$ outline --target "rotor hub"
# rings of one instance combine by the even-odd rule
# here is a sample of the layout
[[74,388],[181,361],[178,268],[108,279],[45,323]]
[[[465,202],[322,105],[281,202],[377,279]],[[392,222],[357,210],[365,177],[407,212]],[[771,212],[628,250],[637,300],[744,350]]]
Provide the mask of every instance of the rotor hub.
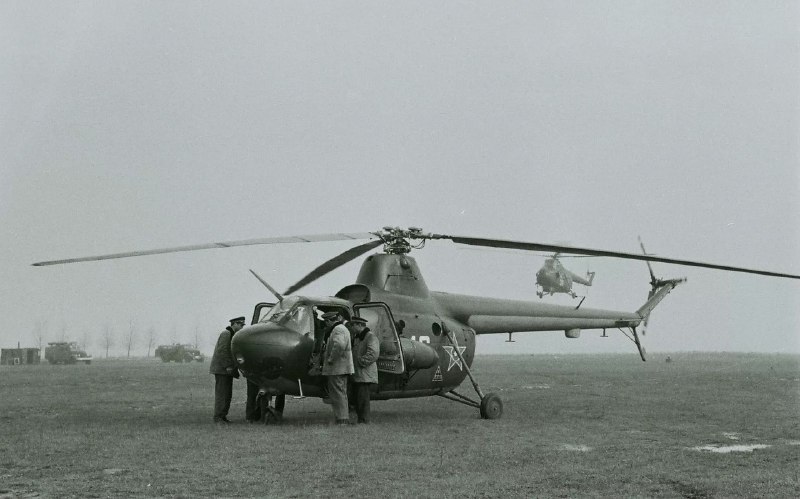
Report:
[[[437,238],[436,235],[423,233],[421,228],[411,227],[405,229],[398,227],[386,227],[375,234],[384,242],[384,252],[388,254],[408,254],[413,249],[418,249],[424,246],[425,240]],[[418,240],[417,244],[412,244],[411,240]]]

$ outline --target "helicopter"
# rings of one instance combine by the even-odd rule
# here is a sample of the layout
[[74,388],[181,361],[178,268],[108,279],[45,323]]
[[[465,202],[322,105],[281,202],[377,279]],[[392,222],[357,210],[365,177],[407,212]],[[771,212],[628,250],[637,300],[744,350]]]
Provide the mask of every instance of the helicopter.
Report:
[[[798,275],[622,252],[538,243],[427,233],[418,228],[385,227],[375,232],[276,237],[223,242],[39,262],[32,265],[42,266],[178,252],[252,245],[369,239],[365,242],[326,261],[280,294],[251,268],[251,272],[278,300],[255,305],[250,325],[236,333],[232,341],[232,351],[242,375],[258,386],[263,421],[267,423],[282,420],[282,410],[268,405],[271,396],[326,397],[324,378],[312,369],[312,359],[323,349],[324,327],[320,319],[323,313],[337,311],[347,320],[355,316],[364,318],[381,343],[378,361],[379,383],[372,386],[371,400],[438,396],[478,409],[482,419],[498,419],[503,414],[503,401],[497,393],[484,393],[471,370],[475,355],[477,335],[540,331],[563,331],[567,338],[579,338],[582,330],[618,329],[634,343],[643,362],[647,357],[637,329],[647,321],[652,311],[683,279],[652,279],[648,299],[636,310],[631,312],[575,307],[528,301],[464,295],[430,290],[416,261],[408,253],[422,248],[430,240],[446,240],[463,245],[620,258],[707,268],[785,278],[800,279]],[[304,286],[381,245],[383,251],[369,255],[364,260],[355,281],[327,297],[295,295]],[[468,396],[456,390],[468,377],[477,396]]]
[[578,283],[587,286],[591,286],[596,272],[588,272],[585,278],[572,272],[563,266],[559,259],[560,253],[556,252],[552,257],[546,259],[542,267],[537,271],[536,276],[537,295],[541,298],[546,294],[552,295],[556,293],[564,293],[568,294],[573,298],[577,298],[578,295],[572,289],[573,283]]

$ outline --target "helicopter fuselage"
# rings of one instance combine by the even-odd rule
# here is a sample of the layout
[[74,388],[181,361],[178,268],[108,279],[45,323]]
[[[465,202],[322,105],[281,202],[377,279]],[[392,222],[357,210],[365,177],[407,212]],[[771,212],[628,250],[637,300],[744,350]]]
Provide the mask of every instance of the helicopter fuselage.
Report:
[[379,383],[372,388],[373,400],[446,394],[461,384],[474,360],[477,334],[564,330],[570,338],[576,337],[581,329],[628,327],[638,324],[643,318],[634,313],[568,307],[526,301],[481,297],[429,291],[414,259],[406,255],[376,254],[367,257],[355,283],[340,290],[335,297],[319,298],[300,296],[285,297],[278,305],[262,304],[256,308],[252,324],[237,333],[232,340],[232,351],[245,377],[268,393],[324,397],[325,380],[314,367],[323,350],[326,330],[319,318],[323,312],[338,310],[346,320],[355,315],[365,318],[380,341],[381,353],[378,361]]
[[591,286],[594,276],[594,272],[588,272],[585,278],[572,272],[564,267],[556,257],[545,260],[545,265],[536,272],[536,284],[542,289],[537,293],[541,297],[545,294],[566,293],[576,297],[576,293],[572,290],[574,282],[587,286]]

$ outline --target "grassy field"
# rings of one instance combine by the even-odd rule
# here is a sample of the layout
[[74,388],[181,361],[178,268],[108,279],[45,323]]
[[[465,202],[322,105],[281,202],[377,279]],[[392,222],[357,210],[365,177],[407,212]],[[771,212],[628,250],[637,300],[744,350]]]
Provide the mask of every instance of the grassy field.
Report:
[[[326,497],[799,497],[800,489],[800,357],[781,355],[675,353],[668,364],[660,354],[643,364],[636,355],[556,356],[552,355],[478,356],[473,369],[485,392],[498,392],[505,402],[505,414],[497,421],[480,420],[477,410],[436,397],[373,403],[373,424],[347,427],[331,426],[331,408],[317,399],[287,400],[285,422],[280,427],[244,424],[244,381],[236,381],[230,427],[217,427],[211,421],[213,377],[207,373],[208,364],[171,364],[142,360],[95,361],[92,365],[0,367],[0,497],[127,497],[131,496]],[[764,445],[752,451],[722,452],[736,446]],[[468,383],[461,391],[471,395]]]

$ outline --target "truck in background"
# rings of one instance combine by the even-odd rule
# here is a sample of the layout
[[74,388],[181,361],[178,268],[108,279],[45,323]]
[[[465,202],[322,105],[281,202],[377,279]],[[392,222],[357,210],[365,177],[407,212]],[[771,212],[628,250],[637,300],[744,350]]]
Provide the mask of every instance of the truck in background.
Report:
[[49,342],[45,350],[45,359],[51,364],[73,364],[80,362],[87,364],[91,363],[92,357],[87,355],[85,351],[80,350],[76,342]]
[[195,361],[200,362],[204,362],[205,358],[202,353],[191,345],[181,344],[174,344],[172,345],[161,345],[156,348],[155,353],[156,357],[160,357],[163,362],[190,362]]

